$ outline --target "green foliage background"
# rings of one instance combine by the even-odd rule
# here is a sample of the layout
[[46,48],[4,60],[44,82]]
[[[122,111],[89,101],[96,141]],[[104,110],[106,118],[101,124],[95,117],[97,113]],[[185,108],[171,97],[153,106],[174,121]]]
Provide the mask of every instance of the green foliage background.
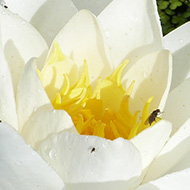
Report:
[[190,0],[157,0],[158,10],[161,20],[162,28],[164,36],[165,35],[171,31],[178,27],[184,23],[188,21],[190,21]]

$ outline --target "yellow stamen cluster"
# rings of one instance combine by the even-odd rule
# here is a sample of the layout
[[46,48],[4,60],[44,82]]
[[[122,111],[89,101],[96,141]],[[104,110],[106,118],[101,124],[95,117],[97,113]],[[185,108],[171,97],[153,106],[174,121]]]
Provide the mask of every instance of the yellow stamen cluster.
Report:
[[[142,115],[141,119],[139,119],[139,111],[136,111],[133,116],[129,110],[129,105],[130,97],[135,82],[134,80],[126,91],[122,86],[121,77],[124,69],[128,63],[128,60],[122,63],[111,75],[106,78],[102,80],[98,78],[97,84],[94,90],[91,87],[89,78],[88,67],[86,61],[84,61],[84,67],[80,78],[74,85],[70,85],[68,74],[63,74],[64,78],[64,87],[60,91],[56,93],[53,99],[51,99],[53,105],[55,109],[62,109],[66,110],[71,117],[76,127],[77,131],[81,134],[90,135],[94,135],[113,140],[119,137],[122,137],[126,139],[130,139],[151,125],[145,123],[145,122],[149,116],[149,106],[153,98],[152,96],[145,104]],[[61,60],[61,58],[65,59],[65,56],[60,53],[59,45],[56,45],[53,54],[53,58],[50,60]],[[43,72],[41,77],[43,79]]]

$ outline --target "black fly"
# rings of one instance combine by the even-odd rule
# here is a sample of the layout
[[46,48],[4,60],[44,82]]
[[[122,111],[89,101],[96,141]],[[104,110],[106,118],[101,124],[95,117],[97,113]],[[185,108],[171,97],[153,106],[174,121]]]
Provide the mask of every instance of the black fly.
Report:
[[155,110],[151,113],[147,119],[144,124],[146,125],[150,124],[150,127],[152,123],[156,120],[157,116],[161,113],[160,109],[157,109]]

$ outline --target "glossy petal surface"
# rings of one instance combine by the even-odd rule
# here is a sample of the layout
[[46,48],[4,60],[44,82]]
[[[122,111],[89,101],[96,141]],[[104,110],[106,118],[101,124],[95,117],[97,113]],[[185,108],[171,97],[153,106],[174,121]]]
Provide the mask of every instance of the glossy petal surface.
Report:
[[0,120],[5,121],[8,123],[17,130],[18,130],[18,120],[16,110],[16,106],[14,92],[13,88],[11,74],[8,65],[2,52],[1,46],[0,48]]
[[190,77],[190,22],[188,22],[173,31],[167,35],[163,37],[164,47],[169,50],[170,50],[173,56],[173,70],[172,81],[171,90],[178,86],[181,83],[186,79]]
[[132,112],[135,112],[137,110],[141,110],[146,102],[152,95],[154,98],[150,106],[150,111],[152,111],[158,108],[162,111],[164,108],[167,98],[168,95],[171,82],[172,66],[172,60],[170,52],[166,50],[161,50],[163,51],[154,52],[137,59],[128,69],[128,65],[123,77],[124,83],[124,85],[128,87],[131,83],[134,79],[135,80],[135,84],[133,89],[132,96],[133,100],[130,103],[130,107]]
[[28,23],[17,15],[12,13],[8,10],[0,6],[0,13],[1,23],[2,27],[1,27],[3,50],[10,69],[13,81],[13,84],[15,92],[16,93],[21,74],[23,70],[24,65],[31,57],[35,57],[39,58],[38,63],[39,61],[39,66],[42,66],[44,62],[47,51],[47,47],[46,43],[39,33]]
[[147,184],[145,184],[136,189],[138,190],[172,190],[181,190],[181,189],[185,190],[189,190],[190,184],[190,179],[189,181],[190,175],[190,169],[187,169],[180,172],[174,173],[170,175],[167,175],[163,177],[158,179],[159,180],[152,181]]
[[11,11],[18,14],[33,25],[41,34],[50,46],[52,41],[60,30],[77,11],[76,7],[74,5],[71,0],[20,0],[14,1],[16,0],[6,0],[7,5]]
[[112,3],[112,0],[96,0],[92,1],[86,0],[72,0],[75,5],[79,10],[83,9],[87,9],[91,11],[91,12],[97,16],[111,1]]
[[170,121],[173,125],[172,134],[174,134],[184,123],[190,116],[190,78],[188,79],[187,79],[183,82],[177,87],[171,91],[168,97],[166,106],[164,111],[163,118]]
[[158,154],[161,150],[167,141],[171,132],[172,127],[170,122],[162,120],[161,121],[157,123],[153,126],[143,131],[133,138],[131,141],[135,146],[140,151],[142,159],[142,165],[143,169],[147,169],[147,168],[149,165]]
[[133,60],[136,56],[141,57],[141,55],[145,55],[154,51],[162,49],[162,40],[161,29],[158,15],[157,10],[156,1],[144,0],[145,1],[139,0],[115,0],[106,7],[98,17],[106,35],[106,39],[108,43],[111,53],[114,64],[116,66],[122,62],[124,58],[129,58],[127,59]]
[[30,59],[25,66],[18,89],[16,104],[17,102],[17,111],[19,119],[19,131],[21,131],[24,125],[32,114],[39,108],[42,106],[52,107],[49,99],[43,87],[39,77],[36,70],[36,65],[35,59]]
[[136,148],[129,141],[119,138],[113,141],[107,140],[99,137],[93,136],[76,135],[67,133],[61,133],[58,135],[52,135],[47,141],[43,142],[39,150],[40,153],[44,159],[48,161],[51,165],[63,179],[67,183],[84,183],[97,182],[116,181],[120,180],[129,181],[134,185],[132,182],[140,175],[141,171],[141,160],[140,155]]
[[48,165],[32,148],[30,148],[16,131],[5,123],[0,123],[0,183],[1,189],[6,190],[14,189],[15,190],[35,190],[33,189],[45,190],[43,189],[50,190],[54,189],[57,190],[61,190],[64,186],[62,181],[58,175]]
[[164,175],[168,173],[176,164],[180,163],[185,156],[190,150],[190,127],[189,129],[190,123],[190,119],[188,119],[184,124],[169,140],[165,146],[151,165],[149,170],[144,180],[144,182],[146,182],[155,179]]
[[90,78],[91,83],[99,77],[105,78],[104,77],[111,73],[110,63],[107,52],[107,48],[104,42],[104,39],[102,35],[101,30],[96,19],[90,12],[86,10],[81,10],[83,11],[78,12],[62,30],[54,40],[58,42],[63,53],[64,54],[72,59],[77,65],[81,72],[85,60],[86,60],[89,68]]
[[51,135],[57,133],[59,133],[65,130],[71,132],[78,134],[70,117],[64,110],[55,110],[49,109],[51,110],[40,110],[35,113],[27,123],[24,127],[23,131],[21,133],[24,138],[25,138],[27,143],[31,145],[34,149],[37,149],[38,145],[42,141],[46,139]]

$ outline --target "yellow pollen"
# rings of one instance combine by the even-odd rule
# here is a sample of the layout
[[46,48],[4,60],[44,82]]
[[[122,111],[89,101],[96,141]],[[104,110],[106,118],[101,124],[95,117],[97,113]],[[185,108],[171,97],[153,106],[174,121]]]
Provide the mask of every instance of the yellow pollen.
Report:
[[[72,119],[78,132],[85,135],[94,135],[102,137],[108,139],[113,140],[119,137],[122,137],[126,139],[131,139],[139,133],[150,126],[150,124],[145,122],[150,115],[149,111],[149,107],[154,97],[149,98],[144,107],[141,119],[139,119],[139,115],[140,111],[136,111],[133,115],[129,109],[129,104],[130,98],[135,82],[134,80],[128,88],[129,89],[125,89],[122,84],[122,74],[129,61],[127,60],[120,64],[118,68],[109,76],[102,80],[98,78],[96,87],[93,90],[90,84],[89,74],[88,70],[88,66],[86,60],[84,60],[84,65],[82,73],[78,81],[74,84],[70,86],[70,79],[67,73],[62,73],[62,80],[64,81],[59,82],[64,84],[62,88],[56,90],[53,99],[51,95],[53,94],[49,95],[47,89],[46,91],[55,109],[62,109],[68,112]],[[68,59],[61,51],[59,47],[58,43],[54,43],[54,48],[56,52],[52,52],[52,57],[50,57],[46,66],[53,64],[55,60],[60,62],[63,59]],[[42,81],[44,78],[43,73],[38,72]]]

